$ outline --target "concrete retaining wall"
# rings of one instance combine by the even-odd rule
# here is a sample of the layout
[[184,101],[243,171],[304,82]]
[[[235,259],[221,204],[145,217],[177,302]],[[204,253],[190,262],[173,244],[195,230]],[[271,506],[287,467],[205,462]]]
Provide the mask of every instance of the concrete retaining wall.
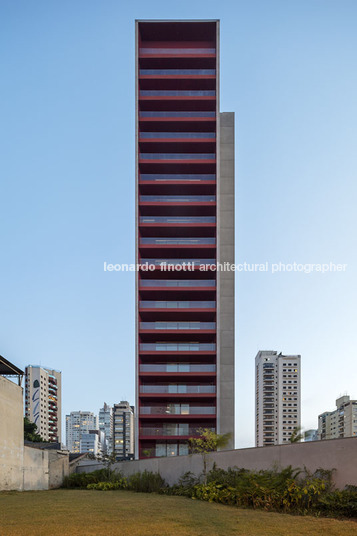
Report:
[[23,490],[46,490],[60,487],[65,476],[69,475],[69,453],[66,451],[48,450],[26,446],[24,448],[24,462],[23,485]]
[[[336,487],[341,488],[348,484],[357,485],[357,438],[348,438],[325,441],[319,441],[268,447],[254,448],[217,452],[209,454],[209,467],[211,468],[214,462],[221,468],[235,467],[257,470],[269,469],[276,465],[281,468],[291,465],[295,468],[307,468],[310,472],[320,468],[331,470],[335,469],[333,476]],[[127,476],[136,472],[147,470],[159,473],[170,485],[175,483],[181,475],[188,471],[197,475],[202,472],[202,455],[193,455],[168,458],[159,458],[128,462],[117,463],[113,467]],[[77,472],[89,472],[101,467],[99,463],[83,460],[78,463]]]
[[23,486],[23,490],[44,490],[48,489],[49,475],[48,451],[42,450],[26,446],[24,447]]
[[23,392],[22,388],[0,375],[0,490],[45,490],[58,487],[62,484],[64,476],[69,475],[69,452],[42,448],[40,443],[36,446],[24,446]]
[[23,399],[22,388],[13,382],[0,375],[0,490],[22,490],[22,484],[24,437],[23,412]]

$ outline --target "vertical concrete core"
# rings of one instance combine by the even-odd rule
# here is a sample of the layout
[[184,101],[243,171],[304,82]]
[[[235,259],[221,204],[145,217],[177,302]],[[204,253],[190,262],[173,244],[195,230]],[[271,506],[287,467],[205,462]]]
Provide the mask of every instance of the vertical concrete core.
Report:
[[221,270],[224,263],[234,264],[235,260],[234,255],[234,112],[218,114],[220,118],[219,135],[219,169],[217,191],[217,262],[220,269],[217,273],[217,347],[218,351],[217,388],[218,433],[222,434],[231,433],[231,438],[226,448],[230,449],[234,448],[234,425],[235,421],[234,402],[234,286],[235,271]]

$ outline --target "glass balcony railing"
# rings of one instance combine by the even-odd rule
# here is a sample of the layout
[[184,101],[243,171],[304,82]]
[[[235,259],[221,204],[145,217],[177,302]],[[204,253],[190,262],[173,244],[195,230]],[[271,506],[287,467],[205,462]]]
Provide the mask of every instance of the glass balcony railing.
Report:
[[140,202],[157,202],[162,203],[160,202],[166,203],[164,202],[179,203],[188,202],[192,203],[197,202],[216,202],[216,196],[207,196],[203,195],[191,196],[161,196],[141,195],[140,198]]
[[191,216],[184,217],[186,216],[162,216],[158,217],[152,216],[140,216],[140,223],[172,223],[176,224],[191,223],[216,223],[216,218],[212,216],[190,217]]
[[145,160],[204,160],[214,160],[217,156],[213,153],[186,153],[188,154],[180,153],[166,153],[168,154],[160,153],[140,153],[140,159]]
[[215,365],[209,365],[189,364],[181,363],[177,364],[173,363],[174,364],[150,364],[146,365],[144,364],[140,365],[140,372],[165,372],[172,373],[209,372],[216,372],[216,369]]
[[216,322],[140,322],[140,330],[216,330]]
[[216,280],[146,280],[140,279],[140,287],[200,287],[216,287]]
[[213,245],[217,242],[215,238],[165,238],[140,238],[140,244],[145,245]]
[[166,75],[170,76],[171,75],[175,76],[186,75],[216,75],[216,69],[140,69],[140,75],[144,76],[149,75]]
[[172,425],[168,424],[168,425],[161,427],[144,427],[140,428],[140,435],[145,436],[192,436],[199,435],[200,426],[190,426],[183,424],[176,425]]
[[216,265],[216,260],[212,258],[210,259],[197,259],[193,258],[189,259],[157,259],[141,258],[141,264],[148,264],[154,266],[160,266],[164,265],[165,267],[172,266],[182,266],[189,265],[193,266],[208,265]]
[[139,112],[139,117],[144,118],[168,117],[168,118],[172,117],[173,118],[177,117],[178,118],[183,117],[204,118],[215,117],[215,112],[205,111],[148,111]]
[[156,48],[144,47],[139,49],[140,54],[168,54],[172,55],[179,54],[188,55],[203,54],[216,54],[216,48]]
[[195,97],[204,96],[202,97],[211,96],[215,96],[216,92],[213,90],[190,90],[192,91],[186,90],[140,90],[140,96],[180,96],[185,96],[183,97],[189,96]]
[[140,139],[215,139],[217,135],[213,132],[140,132]]
[[200,351],[215,351],[216,347],[215,343],[162,343],[156,342],[158,343],[140,343],[140,351],[161,351],[166,352],[187,351],[191,352]]
[[140,308],[143,309],[205,309],[211,309],[216,307],[216,301],[140,301]]
[[197,182],[198,181],[215,181],[217,175],[213,174],[140,174],[140,181],[189,181]]
[[195,406],[188,404],[168,404],[163,406],[142,406],[140,409],[140,414],[145,415],[201,415],[216,415],[216,408],[213,406]]
[[210,394],[216,392],[216,387],[213,385],[196,385],[174,384],[146,384],[140,386],[140,393],[149,393],[158,394],[162,393],[173,394]]

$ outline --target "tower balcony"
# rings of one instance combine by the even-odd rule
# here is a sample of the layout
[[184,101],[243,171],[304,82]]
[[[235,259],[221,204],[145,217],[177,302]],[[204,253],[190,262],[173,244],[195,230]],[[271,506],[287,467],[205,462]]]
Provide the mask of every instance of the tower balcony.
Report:
[[192,144],[214,144],[216,140],[216,136],[215,132],[180,132],[182,131],[165,132],[159,131],[155,132],[141,131],[139,134],[139,141],[144,147],[154,143],[157,144],[162,144],[162,146],[167,146],[170,144],[178,144],[182,145],[189,144],[192,146]]
[[139,69],[139,79],[149,79],[153,80],[158,79],[173,79],[177,80],[192,79],[215,79],[216,75],[216,69],[174,69]]
[[166,312],[173,311],[179,311],[183,312],[198,311],[202,310],[215,312],[216,305],[216,301],[192,301],[151,301],[141,300],[139,303],[140,310],[147,311],[162,311]]
[[154,332],[158,334],[178,334],[193,334],[191,333],[198,334],[215,333],[216,327],[216,322],[202,322],[198,321],[188,322],[183,321],[181,322],[163,322],[157,321],[155,322],[140,322],[139,329],[142,334]]
[[216,395],[216,389],[215,385],[211,384],[182,384],[184,383],[172,384],[159,383],[147,384],[148,383],[140,385],[140,394],[143,395],[161,395],[161,394],[177,396],[178,395],[182,396],[183,395]]
[[173,403],[165,404],[141,405],[139,411],[140,419],[164,418],[169,419],[192,418],[209,417],[214,418],[216,414],[216,407],[211,405],[201,405],[189,403],[177,403]]
[[176,206],[179,207],[198,207],[205,206],[216,207],[216,195],[144,195],[139,195],[139,205],[142,207],[154,207],[158,208],[167,206],[172,207]]
[[[172,423],[168,423],[167,425],[151,426],[142,426],[140,429],[140,435],[141,439],[149,439],[153,437],[162,439],[166,439],[170,438],[175,439],[177,438],[188,439],[191,437],[198,437],[200,433],[200,429],[207,426],[206,422],[200,425],[191,425],[187,423],[180,423],[176,424]],[[213,431],[216,429],[210,427]]]
[[192,354],[192,352],[196,353],[200,355],[208,353],[215,353],[216,349],[216,343],[201,343],[197,342],[193,343],[181,342],[176,343],[166,342],[157,342],[155,343],[139,343],[139,350],[140,354],[170,354],[173,352],[181,354]]

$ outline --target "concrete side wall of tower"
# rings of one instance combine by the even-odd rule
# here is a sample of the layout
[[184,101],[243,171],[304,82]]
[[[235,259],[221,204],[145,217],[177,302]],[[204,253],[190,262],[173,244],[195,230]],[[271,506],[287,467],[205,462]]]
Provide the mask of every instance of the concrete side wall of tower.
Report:
[[[219,355],[218,360],[218,430],[220,434],[231,433],[231,438],[226,448],[234,448],[234,423],[235,419],[234,400],[234,271],[218,271],[217,276],[218,286],[217,303],[217,338]],[[220,120],[219,139],[220,156],[219,177],[217,189],[218,199],[218,209],[217,213],[218,221],[217,229],[218,237],[218,263],[234,263],[234,133],[234,113],[219,113]]]

